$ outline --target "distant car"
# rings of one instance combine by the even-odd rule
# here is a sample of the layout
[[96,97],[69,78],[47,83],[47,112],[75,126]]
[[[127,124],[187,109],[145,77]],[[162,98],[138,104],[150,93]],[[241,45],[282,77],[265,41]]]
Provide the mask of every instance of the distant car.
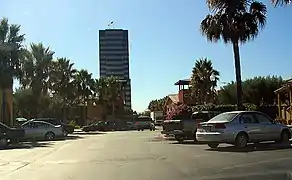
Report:
[[1,148],[8,146],[10,144],[17,142],[24,137],[25,133],[25,131],[23,129],[19,128],[12,128],[2,123],[0,123],[0,147],[3,147]]
[[36,118],[34,119],[29,120],[32,121],[42,121],[47,122],[54,125],[61,125],[61,126],[63,130],[64,136],[68,136],[66,135],[71,134],[74,132],[74,126],[69,124],[67,124],[59,119],[55,118]]
[[25,138],[30,139],[32,138],[37,139],[53,140],[59,137],[63,137],[64,135],[63,130],[61,125],[54,125],[47,122],[41,121],[28,121],[22,125],[22,127],[25,131]]
[[290,146],[291,130],[285,125],[277,123],[265,114],[260,112],[254,111],[234,111],[230,112],[222,113],[214,117],[208,121],[199,124],[196,135],[197,140],[200,141],[207,142],[210,148],[217,148],[220,143],[227,143],[235,145],[236,147],[243,148],[247,146],[247,143],[258,143],[264,141],[275,141],[282,144],[287,147]]
[[155,129],[155,125],[153,120],[148,116],[139,116],[136,121],[135,124],[136,129],[139,131],[143,131],[145,129],[150,129],[150,131],[154,131]]
[[88,132],[93,131],[111,131],[116,130],[116,126],[114,122],[106,121],[100,121],[96,123],[95,123],[85,126],[82,127],[82,131]]

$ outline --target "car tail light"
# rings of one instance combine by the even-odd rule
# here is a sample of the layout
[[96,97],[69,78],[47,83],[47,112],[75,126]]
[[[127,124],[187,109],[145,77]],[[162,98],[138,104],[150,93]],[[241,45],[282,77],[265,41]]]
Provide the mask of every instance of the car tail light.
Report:
[[225,124],[221,123],[217,123],[217,125],[216,123],[214,127],[217,129],[225,129],[226,128]]

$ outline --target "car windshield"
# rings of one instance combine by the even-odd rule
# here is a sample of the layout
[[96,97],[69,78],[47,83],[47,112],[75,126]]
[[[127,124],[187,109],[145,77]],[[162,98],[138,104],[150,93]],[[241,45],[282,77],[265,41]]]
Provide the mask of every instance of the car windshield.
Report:
[[220,121],[218,122],[222,121],[222,122],[234,120],[232,119],[239,113],[224,113],[220,114],[216,116],[209,120],[209,122],[216,122]]

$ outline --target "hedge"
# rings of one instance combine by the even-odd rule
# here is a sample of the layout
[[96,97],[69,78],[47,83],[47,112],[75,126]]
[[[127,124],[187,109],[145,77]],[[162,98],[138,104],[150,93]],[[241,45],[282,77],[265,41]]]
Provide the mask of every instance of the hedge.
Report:
[[[221,105],[207,104],[205,105],[201,105],[193,106],[192,109],[193,112],[200,111],[217,111],[222,112],[235,111],[237,110],[237,106],[235,105]],[[275,119],[277,116],[278,110],[277,112],[277,107],[276,105],[258,106],[257,106],[253,104],[245,103],[244,105],[243,103],[244,110],[250,110],[259,111],[264,113],[268,115],[272,118]]]

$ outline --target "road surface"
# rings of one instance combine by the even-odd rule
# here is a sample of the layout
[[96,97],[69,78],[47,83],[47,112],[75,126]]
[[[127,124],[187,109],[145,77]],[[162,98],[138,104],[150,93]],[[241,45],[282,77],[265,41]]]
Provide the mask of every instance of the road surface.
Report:
[[[190,143],[182,144],[176,144],[175,141],[167,141],[159,137],[159,132],[153,132],[147,131],[141,132],[134,131],[130,132],[110,132],[105,134],[77,135],[71,136],[68,140],[51,142],[41,142],[33,144],[26,144],[6,150],[0,150],[0,180],[94,180],[98,179],[107,180],[183,180],[210,179],[244,179],[248,176],[248,179],[288,179],[289,172],[292,168],[292,149],[279,149],[276,145],[264,144],[257,147],[251,146],[244,150],[240,151],[226,145],[222,145],[218,150],[210,150],[205,144],[194,144]],[[235,176],[241,177],[230,178]]]

